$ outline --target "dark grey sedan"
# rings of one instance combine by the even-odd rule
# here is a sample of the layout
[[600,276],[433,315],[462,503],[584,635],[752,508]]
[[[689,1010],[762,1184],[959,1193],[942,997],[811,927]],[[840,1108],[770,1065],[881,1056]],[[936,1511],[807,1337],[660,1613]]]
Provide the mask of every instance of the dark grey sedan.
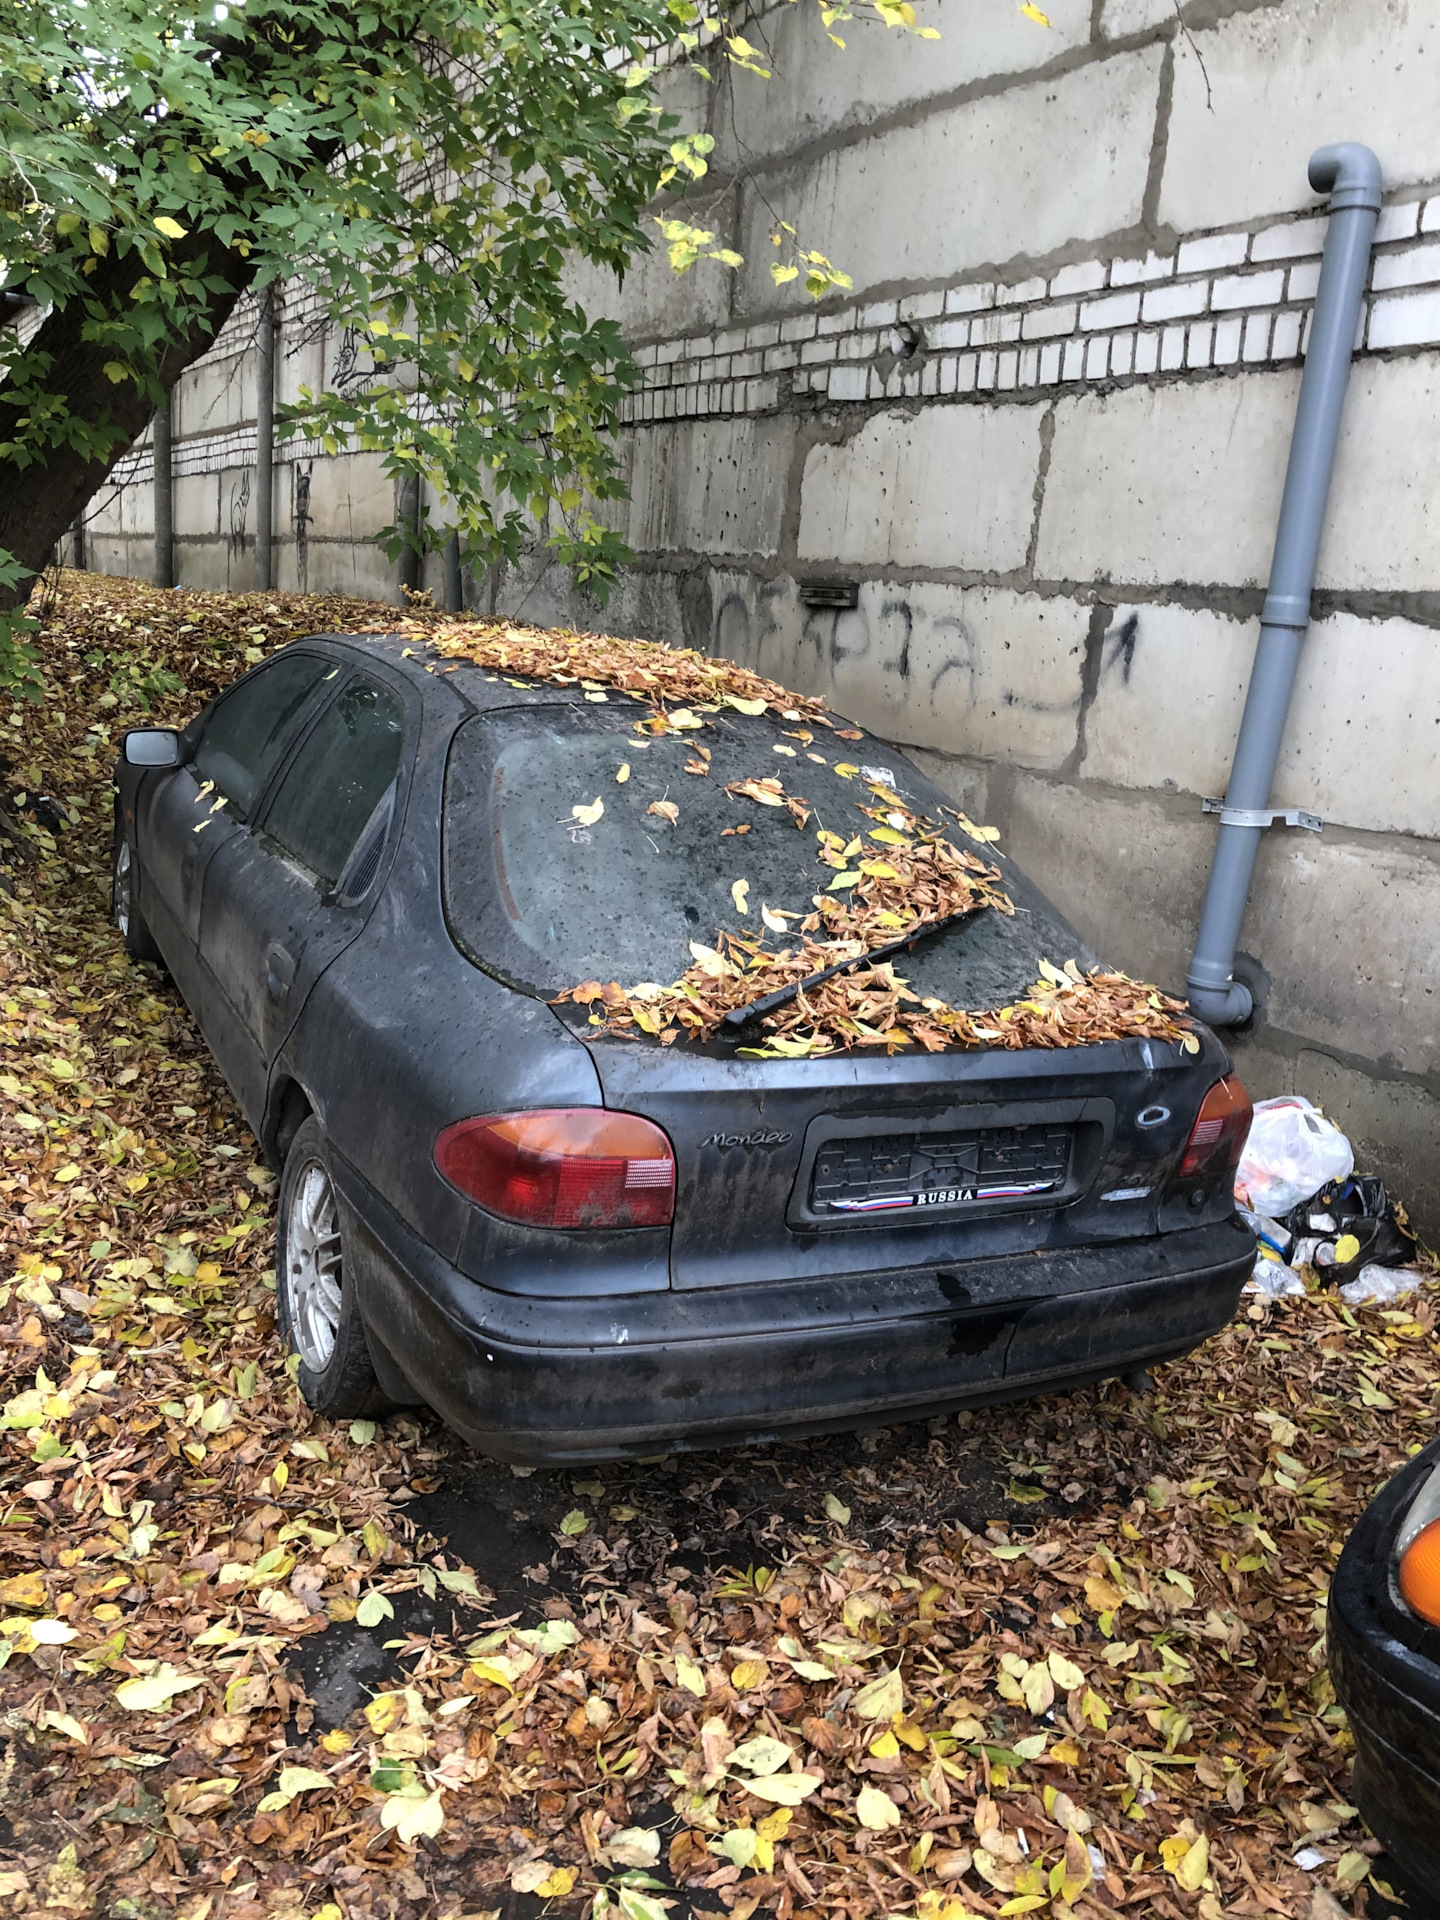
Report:
[[[710,777],[686,777],[682,741],[635,746],[633,703],[579,687],[517,683],[465,664],[438,673],[399,638],[363,635],[297,641],[238,681],[183,731],[128,734],[116,774],[114,906],[130,952],[168,967],[271,1162],[281,1173],[276,1310],[310,1404],[336,1418],[425,1403],[482,1450],[515,1461],[585,1461],[907,1418],[1128,1374],[1190,1350],[1231,1318],[1254,1248],[1232,1205],[1232,1178],[1250,1107],[1215,1036],[1197,1027],[1198,1051],[1150,1038],[1070,1048],[758,1058],[720,1040],[667,1047],[611,1035],[555,995],[585,980],[670,983],[734,915],[732,849],[742,845],[758,899],[804,901],[835,876],[784,808],[740,808],[727,786],[793,750],[779,717],[722,709],[706,721]],[[917,946],[900,968],[918,994],[988,1009],[1025,994],[1041,958],[1090,960],[1074,931],[1007,861],[1004,883],[1018,913],[976,915]],[[893,749],[866,737],[847,751],[934,819],[944,797]],[[833,821],[850,833],[840,781],[816,768]]]

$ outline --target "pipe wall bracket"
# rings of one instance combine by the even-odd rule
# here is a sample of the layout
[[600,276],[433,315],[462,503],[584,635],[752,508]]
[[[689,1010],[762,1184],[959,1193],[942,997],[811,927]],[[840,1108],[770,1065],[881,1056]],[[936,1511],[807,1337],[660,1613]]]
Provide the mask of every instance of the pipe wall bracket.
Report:
[[1209,814],[1219,814],[1222,825],[1266,829],[1278,822],[1294,827],[1318,833],[1323,831],[1324,822],[1320,816],[1299,809],[1249,809],[1228,807],[1222,798],[1207,797],[1202,800],[1202,812]]

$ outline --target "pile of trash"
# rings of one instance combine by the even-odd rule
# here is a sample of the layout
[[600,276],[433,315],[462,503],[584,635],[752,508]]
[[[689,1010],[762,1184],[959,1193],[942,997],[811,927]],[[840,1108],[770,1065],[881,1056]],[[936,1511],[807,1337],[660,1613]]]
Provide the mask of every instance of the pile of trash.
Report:
[[1417,1263],[1417,1242],[1401,1208],[1391,1201],[1379,1177],[1355,1174],[1353,1150],[1347,1137],[1303,1096],[1288,1096],[1257,1103],[1247,1144],[1235,1176],[1237,1206],[1258,1237],[1256,1264],[1247,1291],[1269,1298],[1302,1295],[1321,1286],[1334,1287],[1348,1305],[1393,1302],[1414,1289],[1425,1277]]

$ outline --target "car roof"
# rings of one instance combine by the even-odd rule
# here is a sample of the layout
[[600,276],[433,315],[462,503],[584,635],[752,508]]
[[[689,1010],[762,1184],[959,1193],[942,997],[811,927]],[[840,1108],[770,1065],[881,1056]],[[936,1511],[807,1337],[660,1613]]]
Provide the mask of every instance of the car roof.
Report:
[[458,664],[447,662],[443,653],[435,653],[414,633],[335,632],[298,636],[291,644],[326,644],[378,658],[422,689],[443,685],[473,711],[536,704],[579,704],[583,690],[561,686],[550,682],[523,682],[462,659]]

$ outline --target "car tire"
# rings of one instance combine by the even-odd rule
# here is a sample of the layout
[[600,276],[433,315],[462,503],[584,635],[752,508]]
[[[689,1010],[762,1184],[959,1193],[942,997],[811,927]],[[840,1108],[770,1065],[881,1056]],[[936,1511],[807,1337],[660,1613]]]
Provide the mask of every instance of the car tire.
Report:
[[358,1306],[353,1270],[344,1256],[340,1207],[330,1172],[323,1131],[313,1114],[302,1123],[288,1149],[280,1184],[276,1261],[277,1320],[282,1340],[299,1358],[297,1382],[308,1405],[326,1418],[345,1419],[385,1412],[391,1405],[378,1384]]
[[114,923],[120,931],[126,952],[132,959],[163,965],[162,953],[135,901],[135,853],[124,828],[117,800],[113,841],[111,910]]

